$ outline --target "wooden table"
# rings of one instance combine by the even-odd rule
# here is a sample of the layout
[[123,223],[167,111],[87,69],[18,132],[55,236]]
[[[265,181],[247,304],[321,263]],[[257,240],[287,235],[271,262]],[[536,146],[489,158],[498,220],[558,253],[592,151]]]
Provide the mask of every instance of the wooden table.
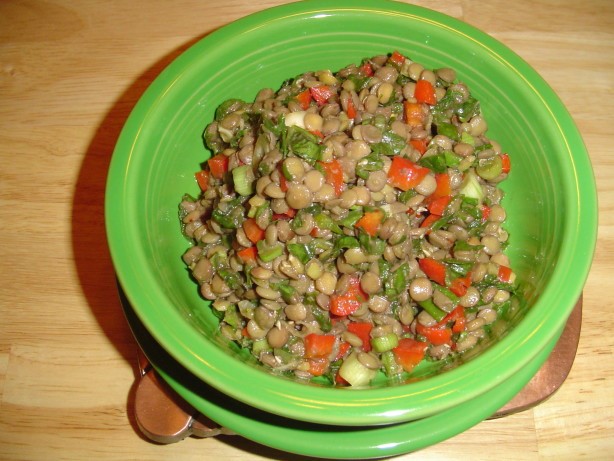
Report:
[[[1,292],[0,317],[0,458],[6,460],[92,459],[203,460],[297,459],[239,438],[190,439],[168,446],[152,444],[140,435],[131,412],[134,394],[136,346],[121,311],[105,237],[103,206],[105,181],[112,150],[131,108],[150,82],[181,51],[211,31],[251,12],[285,2],[273,0],[135,1],[3,0],[0,4],[0,255]],[[417,3],[462,19],[490,33],[528,60],[558,92],[580,127],[593,162],[600,195],[600,225],[596,256],[584,293],[584,320],[577,358],[566,383],[550,400],[531,410],[499,420],[486,421],[452,439],[418,453],[398,457],[403,460],[446,459],[462,460],[611,459],[614,455],[614,309],[606,290],[611,290],[614,267],[614,163],[612,159],[614,99],[614,4],[610,0],[518,1],[423,0]]]

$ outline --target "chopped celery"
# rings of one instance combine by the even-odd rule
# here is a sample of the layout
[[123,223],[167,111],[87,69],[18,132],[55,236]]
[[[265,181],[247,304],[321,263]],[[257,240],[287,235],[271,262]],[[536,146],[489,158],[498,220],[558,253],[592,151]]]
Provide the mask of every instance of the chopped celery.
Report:
[[359,361],[357,353],[353,352],[344,361],[339,370],[339,375],[352,386],[363,386],[369,384],[372,379],[376,376],[377,372],[378,371],[368,368]]
[[501,156],[497,155],[490,158],[480,160],[476,169],[477,174],[481,177],[487,180],[491,180],[495,178],[502,174],[503,168],[503,164]]
[[252,344],[252,354],[258,358],[261,352],[271,351],[271,347],[265,337],[261,339],[255,340]]
[[372,347],[375,351],[380,353],[391,350],[398,345],[398,336],[394,333],[389,333],[385,335],[377,337],[371,339],[371,343]]
[[473,170],[469,170],[466,174],[461,186],[460,193],[467,197],[477,199],[481,203],[484,198],[484,193],[480,184],[477,176]]
[[239,194],[243,196],[251,196],[254,190],[253,188],[253,184],[255,180],[251,166],[247,165],[242,165],[233,169],[232,173],[235,191]]
[[475,146],[475,139],[472,135],[467,132],[463,131],[461,134],[461,136],[460,141],[464,143],[468,144],[472,146]]

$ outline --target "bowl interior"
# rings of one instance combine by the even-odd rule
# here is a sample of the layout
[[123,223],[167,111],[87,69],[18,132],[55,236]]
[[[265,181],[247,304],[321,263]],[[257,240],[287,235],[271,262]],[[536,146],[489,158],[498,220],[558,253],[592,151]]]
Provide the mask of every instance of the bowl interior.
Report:
[[[580,293],[592,259],[596,225],[596,202],[592,172],[586,151],[571,118],[551,89],[526,63],[494,39],[452,18],[419,7],[382,1],[365,1],[354,7],[343,1],[317,1],[287,5],[252,15],[215,32],[188,50],[158,77],[135,108],[122,133],[112,160],[108,183],[106,216],[110,247],[119,279],[134,309],[152,334],[176,359],[202,379],[235,398],[271,412],[298,419],[335,424],[375,424],[413,419],[444,409],[487,390],[518,371],[560,331]],[[183,193],[199,194],[193,175],[208,156],[200,135],[219,104],[231,96],[251,101],[262,87],[278,88],[284,80],[308,70],[338,69],[361,58],[397,50],[430,67],[453,67],[480,101],[490,128],[489,133],[511,156],[513,173],[504,185],[511,243],[508,253],[520,279],[526,301],[500,329],[504,338],[465,365],[408,385],[351,391],[301,384],[277,378],[243,361],[216,334],[217,322],[191,280],[181,258],[189,243],[181,236],[178,220],[178,204]]]

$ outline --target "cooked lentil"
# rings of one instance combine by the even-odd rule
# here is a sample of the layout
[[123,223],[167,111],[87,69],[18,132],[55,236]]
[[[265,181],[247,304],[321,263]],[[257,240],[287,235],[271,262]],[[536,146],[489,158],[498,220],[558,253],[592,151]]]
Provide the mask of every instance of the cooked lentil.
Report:
[[197,198],[185,195],[179,207],[183,232],[194,244],[182,255],[204,298],[213,301],[213,312],[220,317],[220,333],[250,351],[263,364],[278,373],[290,373],[302,380],[324,375],[332,384],[365,385],[380,371],[391,378],[409,372],[422,360],[446,361],[474,347],[509,306],[515,290],[515,277],[504,251],[508,243],[500,183],[509,174],[509,156],[486,134],[488,127],[477,100],[452,68],[430,69],[397,52],[368,58],[337,71],[306,72],[285,82],[278,91],[263,88],[252,103],[234,99],[222,103],[202,136],[212,156],[196,177],[203,193]]

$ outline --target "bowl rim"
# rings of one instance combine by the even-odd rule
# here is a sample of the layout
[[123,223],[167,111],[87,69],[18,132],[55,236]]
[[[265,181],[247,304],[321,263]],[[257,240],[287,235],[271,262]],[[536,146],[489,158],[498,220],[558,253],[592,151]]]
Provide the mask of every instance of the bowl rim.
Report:
[[[179,362],[198,377],[231,397],[268,412],[299,420],[346,425],[388,424],[420,418],[474,397],[485,390],[481,369],[497,370],[489,384],[492,388],[520,370],[505,369],[500,362],[519,354],[528,359],[543,349],[555,333],[560,331],[580,294],[589,271],[596,242],[597,216],[597,195],[590,161],[581,137],[570,115],[556,94],[533,68],[509,48],[480,30],[448,15],[417,6],[385,0],[364,0],[358,5],[341,0],[311,0],[273,7],[239,19],[213,32],[186,50],[155,79],[133,109],[118,139],[109,170],[105,203],[105,217],[109,247],[118,279],[138,316],[157,341]],[[400,15],[414,21],[423,21],[469,38],[506,64],[525,80],[553,117],[566,146],[573,170],[575,190],[567,190],[569,203],[577,203],[577,208],[565,212],[563,248],[575,249],[562,253],[551,276],[568,280],[571,272],[575,276],[563,289],[550,284],[536,302],[541,307],[531,309],[524,320],[507,335],[474,359],[451,371],[403,386],[351,390],[319,387],[282,379],[242,363],[229,362],[228,356],[216,346],[208,344],[170,306],[161,306],[163,298],[156,297],[156,287],[145,295],[140,288],[144,281],[134,272],[125,234],[130,223],[121,218],[128,169],[142,126],[149,112],[164,95],[166,89],[188,69],[192,59],[236,36],[291,16],[300,16],[306,20],[314,19],[323,14],[342,16],[357,11]],[[545,328],[553,334],[549,335],[536,334]],[[253,393],[253,386],[258,386],[259,392]],[[197,350],[195,343],[205,347]]]

